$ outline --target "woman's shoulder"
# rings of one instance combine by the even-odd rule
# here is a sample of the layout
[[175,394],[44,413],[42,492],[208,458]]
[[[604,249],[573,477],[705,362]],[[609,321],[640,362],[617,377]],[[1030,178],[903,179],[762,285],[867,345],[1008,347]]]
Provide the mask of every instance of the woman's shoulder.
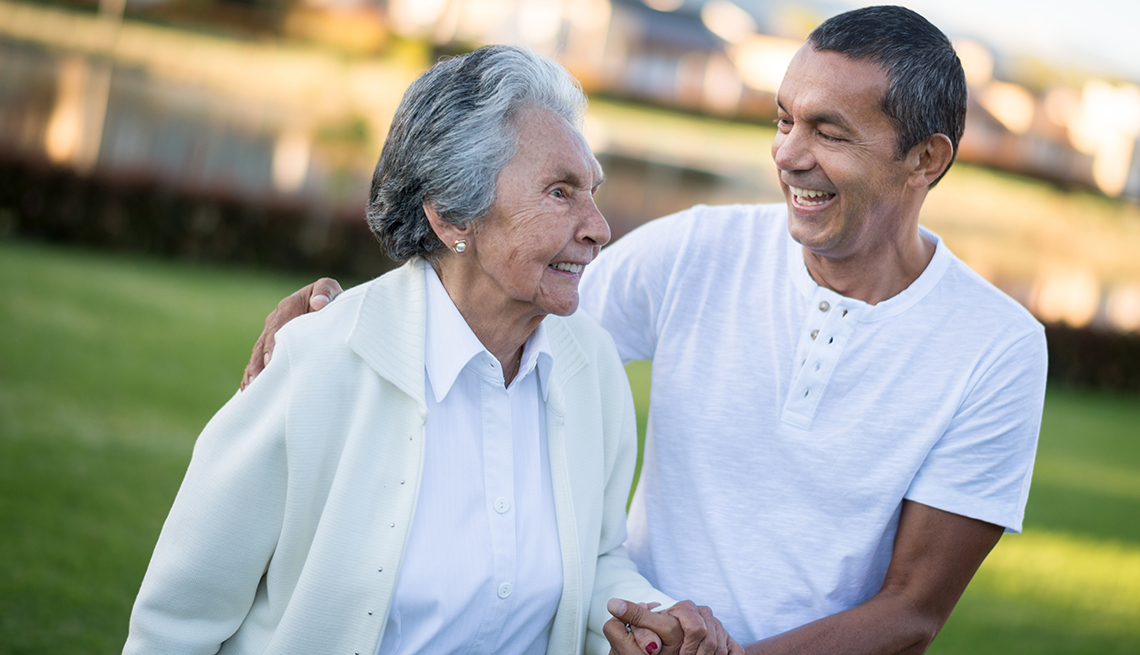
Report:
[[[281,329],[277,337],[279,345],[283,343],[289,348],[290,356],[298,364],[310,362],[333,364],[340,362],[341,358],[356,358],[351,342],[363,336],[369,339],[387,342],[406,334],[405,325],[422,322],[421,312],[416,310],[416,305],[422,302],[422,268],[417,275],[414,265],[405,265],[379,277],[346,290],[322,309],[296,318]],[[394,331],[396,335],[383,336]]]
[[606,330],[599,325],[590,315],[583,311],[577,311],[567,316],[550,315],[545,320],[548,331],[552,329],[556,330],[563,329],[573,336],[584,347],[590,349],[612,347],[612,339]]
[[343,344],[351,330],[369,282],[346,290],[321,310],[305,314],[290,321],[280,329],[276,337],[279,344],[303,343],[312,346]]
[[568,316],[548,316],[545,320],[548,336],[555,359],[569,360],[580,355],[584,357],[586,365],[607,371],[615,370],[622,371],[621,362],[612,336],[585,311],[578,311]]

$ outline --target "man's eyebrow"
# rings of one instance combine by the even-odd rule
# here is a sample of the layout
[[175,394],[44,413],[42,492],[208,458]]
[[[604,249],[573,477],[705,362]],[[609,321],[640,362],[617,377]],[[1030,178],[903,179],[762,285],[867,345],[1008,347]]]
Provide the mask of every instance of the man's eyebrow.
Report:
[[836,112],[824,111],[810,114],[806,118],[809,122],[817,124],[825,124],[834,126],[844,131],[848,132],[852,132],[849,122],[840,114]]
[[[853,132],[851,125],[843,115],[837,112],[827,111],[818,111],[820,112],[810,113],[803,118],[808,122],[815,124],[823,124],[832,125],[847,132]],[[786,113],[790,113],[784,106],[782,102],[777,98],[776,102],[779,109]]]

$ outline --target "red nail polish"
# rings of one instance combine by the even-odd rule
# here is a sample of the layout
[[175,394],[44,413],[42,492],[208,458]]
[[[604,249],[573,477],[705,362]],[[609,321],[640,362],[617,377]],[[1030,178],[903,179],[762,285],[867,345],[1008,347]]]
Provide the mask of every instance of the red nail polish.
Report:
[[649,655],[651,655],[657,650],[658,646],[656,643],[652,642],[646,646],[646,650]]

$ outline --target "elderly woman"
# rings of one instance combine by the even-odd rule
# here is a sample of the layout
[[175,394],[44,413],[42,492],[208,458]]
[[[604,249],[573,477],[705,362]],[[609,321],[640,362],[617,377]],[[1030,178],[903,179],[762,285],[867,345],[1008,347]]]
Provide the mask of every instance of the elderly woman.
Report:
[[[493,47],[441,62],[412,84],[399,107],[375,173],[367,215],[372,229],[401,268],[346,293],[324,311],[295,321],[279,333],[273,362],[211,420],[199,438],[186,476],[159,539],[132,614],[126,653],[525,653],[605,652],[606,601],[615,596],[672,605],[641,578],[623,552],[625,507],[635,457],[634,416],[627,381],[608,335],[576,310],[579,276],[611,234],[592,198],[603,173],[577,129],[586,100],[562,67],[521,48]],[[688,603],[676,611],[689,645],[723,653],[727,640],[715,619]]]

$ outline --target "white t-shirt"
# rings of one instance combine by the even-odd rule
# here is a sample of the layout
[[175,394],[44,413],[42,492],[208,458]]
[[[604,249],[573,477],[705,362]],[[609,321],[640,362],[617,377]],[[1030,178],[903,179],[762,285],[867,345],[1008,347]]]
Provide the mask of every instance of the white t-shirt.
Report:
[[965,266],[931,232],[922,232],[937,248],[924,273],[903,293],[873,306],[816,285],[805,267],[801,247],[788,236],[783,204],[696,208],[643,225],[602,252],[583,278],[581,306],[612,334],[624,360],[653,359],[651,403],[644,467],[629,519],[629,552],[650,582],[669,595],[709,605],[740,643],[761,639],[860,604],[879,590],[889,562],[903,498],[1021,531],[1044,397],[1046,354],[1043,328],[1027,311]]

